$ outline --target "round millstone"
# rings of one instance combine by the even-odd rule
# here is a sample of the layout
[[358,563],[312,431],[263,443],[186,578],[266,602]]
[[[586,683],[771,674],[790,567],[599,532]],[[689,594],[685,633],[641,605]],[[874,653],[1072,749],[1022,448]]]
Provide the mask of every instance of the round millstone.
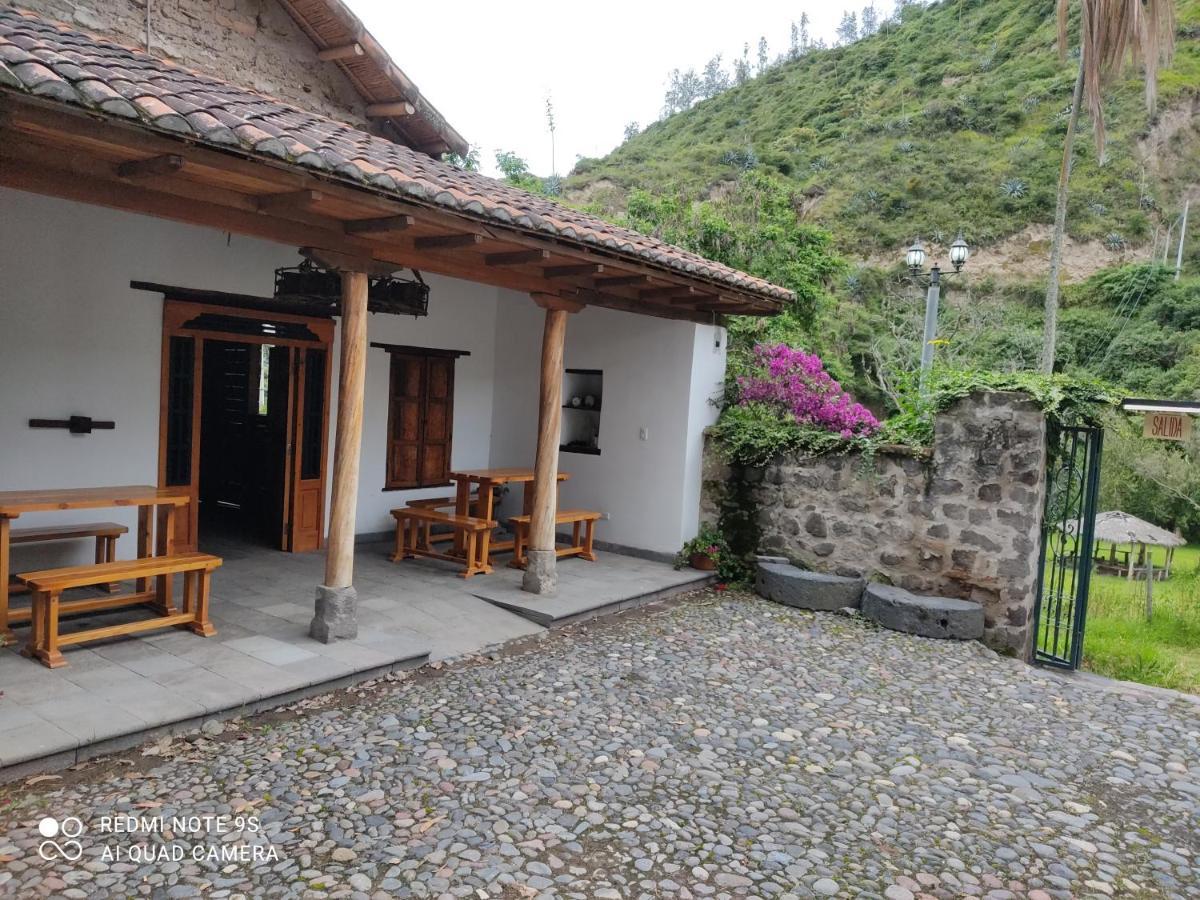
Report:
[[864,579],[832,575],[804,570],[785,563],[760,561],[757,566],[755,590],[762,597],[786,605],[809,610],[830,611],[859,607],[865,584]]
[[966,640],[982,638],[984,627],[984,612],[979,604],[961,599],[918,595],[894,586],[871,584],[865,590],[862,601],[862,612],[864,616],[889,629],[925,637]]

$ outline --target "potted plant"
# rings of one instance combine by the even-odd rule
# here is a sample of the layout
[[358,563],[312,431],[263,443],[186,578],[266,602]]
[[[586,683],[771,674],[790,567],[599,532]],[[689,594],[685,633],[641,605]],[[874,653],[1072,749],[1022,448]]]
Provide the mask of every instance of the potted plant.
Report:
[[713,525],[706,523],[701,526],[697,535],[683,545],[676,558],[676,568],[681,568],[685,565],[704,571],[715,571],[720,563],[723,556],[730,552],[722,534]]

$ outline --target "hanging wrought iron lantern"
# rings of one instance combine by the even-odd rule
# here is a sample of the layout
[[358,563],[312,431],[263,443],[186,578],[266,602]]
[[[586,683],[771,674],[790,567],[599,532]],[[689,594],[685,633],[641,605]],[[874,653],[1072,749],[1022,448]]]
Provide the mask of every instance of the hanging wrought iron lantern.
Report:
[[[283,302],[309,304],[329,314],[340,314],[342,286],[340,274],[336,271],[323,268],[306,259],[297,266],[280,268],[275,271],[275,299]],[[368,311],[375,313],[420,316],[428,315],[429,288],[418,271],[413,270],[414,279],[408,279],[391,276],[377,276],[370,278],[368,286]]]

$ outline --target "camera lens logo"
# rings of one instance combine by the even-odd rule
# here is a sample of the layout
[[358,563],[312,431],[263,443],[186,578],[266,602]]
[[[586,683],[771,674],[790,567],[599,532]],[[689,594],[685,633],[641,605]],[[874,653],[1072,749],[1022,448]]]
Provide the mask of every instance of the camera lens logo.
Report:
[[[75,839],[82,835],[85,829],[83,823],[79,818],[71,816],[64,818],[61,822],[55,818],[47,816],[39,820],[38,829],[41,836],[46,839],[39,844],[38,851],[42,858],[49,861],[60,858],[73,862],[81,858],[83,851],[81,843]],[[63,837],[61,842],[53,839]]]

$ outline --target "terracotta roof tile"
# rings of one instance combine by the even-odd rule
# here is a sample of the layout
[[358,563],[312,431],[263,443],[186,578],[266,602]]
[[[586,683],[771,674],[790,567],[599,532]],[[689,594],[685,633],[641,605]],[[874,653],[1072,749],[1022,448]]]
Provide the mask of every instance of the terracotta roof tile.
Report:
[[723,265],[487,177],[448,165],[407,147],[209,76],[199,74],[135,50],[10,7],[0,9],[0,87],[19,90],[127,118],[137,118],[147,127],[222,146],[238,146],[250,153],[285,160],[299,167],[335,173],[358,183],[463,215],[584,245],[600,246],[636,260],[691,274],[708,281],[784,303],[792,298],[791,292]]

